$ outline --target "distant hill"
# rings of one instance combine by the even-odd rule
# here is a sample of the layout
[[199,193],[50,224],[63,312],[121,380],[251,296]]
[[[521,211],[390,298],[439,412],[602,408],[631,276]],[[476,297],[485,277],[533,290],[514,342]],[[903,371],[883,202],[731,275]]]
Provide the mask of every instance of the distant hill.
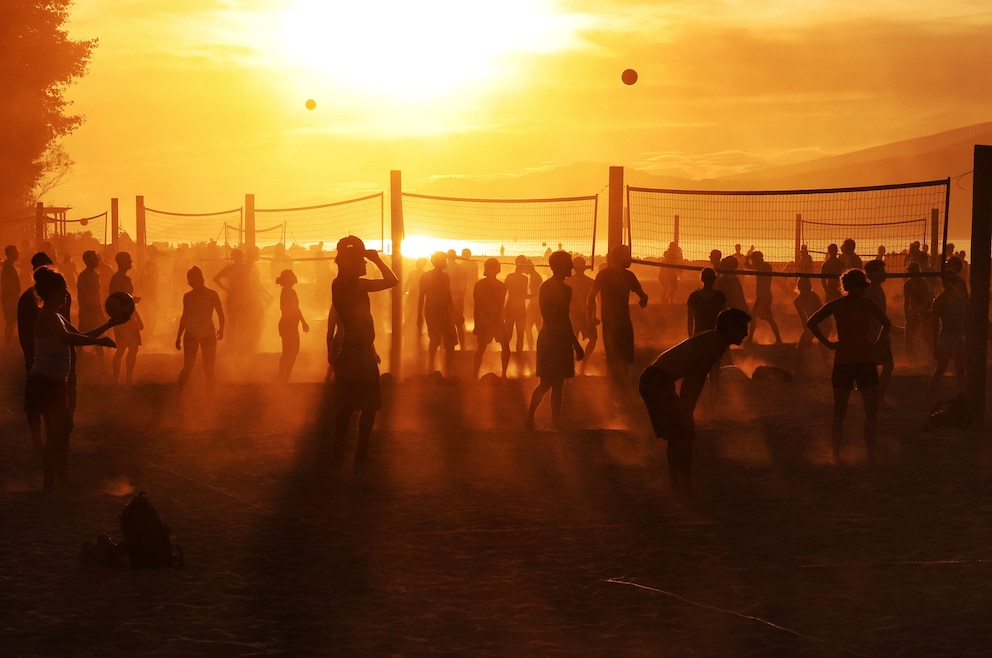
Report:
[[[875,185],[936,180],[951,178],[950,231],[952,239],[962,240],[970,237],[972,194],[974,145],[992,143],[992,122],[988,122],[843,154],[721,178],[700,180],[667,176],[657,176],[631,168],[625,168],[625,184],[634,186],[685,189],[797,189]],[[604,191],[608,183],[609,165],[604,163],[576,163],[571,165],[542,169],[520,175],[465,178],[459,177],[441,177],[433,179],[418,189],[420,193],[447,196],[483,198],[541,198],[590,195]]]

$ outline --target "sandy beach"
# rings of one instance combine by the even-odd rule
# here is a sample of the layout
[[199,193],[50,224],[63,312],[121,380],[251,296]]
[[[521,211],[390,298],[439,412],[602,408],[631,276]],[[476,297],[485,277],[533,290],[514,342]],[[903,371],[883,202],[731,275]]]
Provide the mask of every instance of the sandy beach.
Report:
[[[577,377],[566,384],[564,429],[546,432],[547,407],[540,409],[536,431],[525,430],[523,416],[535,379],[436,382],[415,375],[388,382],[368,465],[334,464],[327,453],[332,403],[320,354],[303,355],[290,385],[270,384],[277,354],[260,355],[239,372],[222,369],[218,391],[208,396],[197,379],[182,393],[173,382],[180,365],[177,353],[141,354],[134,387],[117,387],[82,363],[79,407],[69,460],[70,488],[46,495],[21,411],[23,366],[18,352],[5,351],[0,479],[0,648],[8,656],[207,655],[748,656],[982,656],[992,644],[992,486],[992,448],[986,429],[925,431],[927,364],[909,368],[899,356],[888,407],[880,413],[880,466],[866,466],[858,395],[853,396],[842,465],[830,461],[831,390],[824,372],[795,382],[753,381],[746,377],[758,363],[791,368],[794,346],[757,345],[733,352],[743,374],[725,377],[720,397],[705,392],[699,408],[694,470],[697,498],[688,502],[671,497],[662,442],[651,438],[646,412],[611,406],[602,376]],[[144,571],[85,566],[77,559],[80,546],[103,530],[120,539],[119,511],[135,492],[146,491],[187,556],[185,568]],[[641,345],[635,372],[665,344]]]

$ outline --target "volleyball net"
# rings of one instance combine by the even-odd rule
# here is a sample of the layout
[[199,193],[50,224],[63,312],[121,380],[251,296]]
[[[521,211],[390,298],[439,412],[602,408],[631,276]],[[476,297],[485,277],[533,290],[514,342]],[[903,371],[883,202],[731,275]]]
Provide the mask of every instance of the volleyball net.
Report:
[[[674,242],[681,250],[686,269],[698,269],[692,262],[707,264],[711,250],[718,249],[726,256],[732,254],[737,243],[745,251],[752,247],[763,253],[765,261],[780,266],[798,262],[803,246],[817,263],[816,272],[830,244],[840,245],[847,240],[854,240],[857,254],[865,261],[884,255],[887,260],[908,253],[914,244],[931,257],[933,269],[940,269],[940,257],[946,247],[950,179],[936,181],[865,187],[767,191],[712,191],[627,187],[628,224],[626,236],[634,259],[657,262]],[[900,271],[898,262],[889,271]]]
[[382,250],[385,243],[384,223],[384,192],[338,202],[302,207],[267,209],[255,208],[256,215],[255,244],[260,247],[270,246],[275,244],[309,246],[321,243],[335,245],[339,239],[347,235],[359,236],[370,249]]
[[562,198],[536,199],[480,199],[432,196],[403,192],[402,199],[404,232],[403,253],[423,255],[438,251],[471,249],[472,256],[513,258],[522,255],[532,258],[543,258],[548,251],[560,249],[589,257],[590,263],[595,255],[595,243],[598,195]]
[[214,212],[194,213],[184,213],[161,210],[144,206],[145,239],[147,244],[163,243],[172,246],[214,243],[236,246],[244,242],[244,207]]
[[61,237],[91,237],[103,245],[112,243],[109,226],[108,210],[92,216],[74,219],[68,219],[46,215],[46,235]]

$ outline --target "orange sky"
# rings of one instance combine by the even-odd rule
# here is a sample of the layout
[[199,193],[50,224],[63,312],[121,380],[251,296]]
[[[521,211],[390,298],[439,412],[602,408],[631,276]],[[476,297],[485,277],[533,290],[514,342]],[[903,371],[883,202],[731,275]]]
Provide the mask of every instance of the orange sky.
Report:
[[[513,175],[558,164],[599,162],[694,178],[711,177],[850,151],[990,120],[992,93],[987,71],[992,58],[992,10],[986,0],[965,0],[954,4],[873,0],[687,0],[680,2],[633,0],[503,0],[497,4],[454,0],[367,0],[345,3],[329,0],[77,0],[69,27],[73,38],[100,38],[87,75],[68,94],[87,121],[64,145],[77,163],[68,181],[45,196],[46,203],[72,205],[71,218],[106,211],[111,196],[121,198],[123,227],[133,227],[134,195],[143,195],[152,208],[203,213],[240,206],[246,193],[254,193],[262,208],[336,201],[388,189],[389,170],[402,169],[405,188],[412,191],[432,176]],[[641,79],[631,88],[620,83],[620,71],[637,68]],[[548,195],[594,193],[598,190],[548,190]],[[318,101],[315,111],[304,108],[308,97]]]

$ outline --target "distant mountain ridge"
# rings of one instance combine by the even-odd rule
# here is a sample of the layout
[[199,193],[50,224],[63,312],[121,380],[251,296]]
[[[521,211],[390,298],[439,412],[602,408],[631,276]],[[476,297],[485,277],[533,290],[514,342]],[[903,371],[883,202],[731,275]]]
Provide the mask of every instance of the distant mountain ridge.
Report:
[[[629,167],[625,168],[625,184],[632,186],[683,189],[721,189],[744,190],[773,189],[800,189],[880,185],[951,178],[950,231],[952,240],[970,238],[974,145],[992,143],[992,121],[838,155],[724,177],[698,180],[669,176],[658,176]],[[419,188],[417,192],[435,195],[480,198],[542,198],[591,195],[604,191],[608,181],[609,165],[602,163],[576,163],[569,165],[542,169],[516,176],[466,177],[436,177]]]

